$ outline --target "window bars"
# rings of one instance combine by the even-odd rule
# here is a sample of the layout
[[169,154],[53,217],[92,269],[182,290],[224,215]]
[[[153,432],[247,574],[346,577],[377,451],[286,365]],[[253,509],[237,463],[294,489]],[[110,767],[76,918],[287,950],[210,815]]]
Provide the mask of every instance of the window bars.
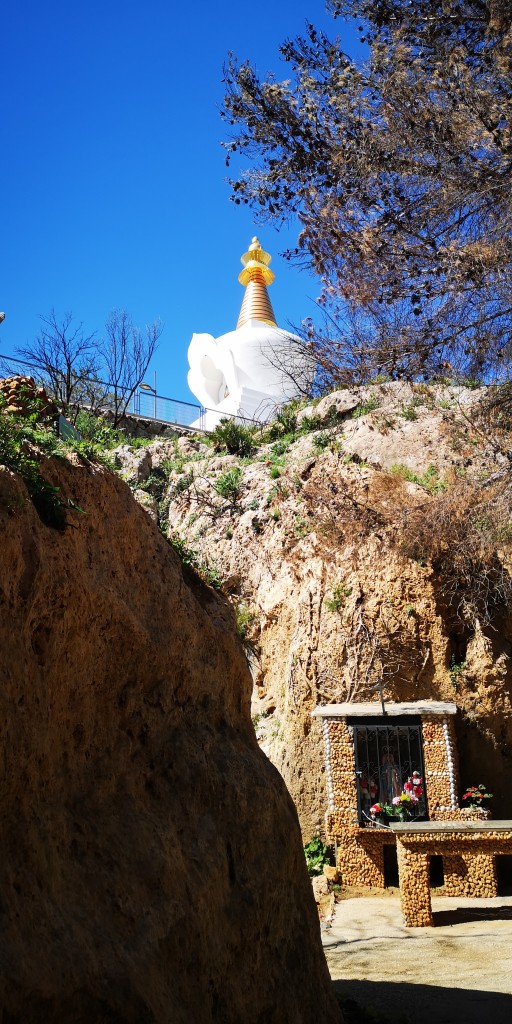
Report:
[[383,723],[382,719],[348,720],[353,737],[355,757],[358,807],[358,817],[361,824],[371,820],[370,809],[376,803],[393,805],[393,799],[402,795],[404,785],[415,773],[419,773],[423,781],[423,796],[410,809],[411,818],[419,819],[426,818],[426,802],[421,720],[407,716],[394,718],[392,723]]

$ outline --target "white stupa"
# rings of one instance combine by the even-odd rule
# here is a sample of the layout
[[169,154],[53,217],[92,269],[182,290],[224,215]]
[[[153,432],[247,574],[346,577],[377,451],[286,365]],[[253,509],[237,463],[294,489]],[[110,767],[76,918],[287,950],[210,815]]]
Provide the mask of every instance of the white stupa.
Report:
[[258,238],[254,237],[248,250],[241,258],[243,268],[238,279],[246,289],[236,329],[216,339],[210,334],[193,334],[188,351],[189,370],[188,379],[189,388],[206,410],[202,426],[207,430],[213,429],[224,416],[266,422],[272,418],[280,406],[303,393],[294,381],[303,380],[308,361],[299,338],[277,327],[267,288],[274,281],[274,273],[268,268],[272,257],[261,248]]

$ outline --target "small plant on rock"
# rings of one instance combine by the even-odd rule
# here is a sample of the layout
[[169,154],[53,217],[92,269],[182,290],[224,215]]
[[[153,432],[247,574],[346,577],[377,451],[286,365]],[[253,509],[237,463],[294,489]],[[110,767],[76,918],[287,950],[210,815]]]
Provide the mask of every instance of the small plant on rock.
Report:
[[179,556],[182,563],[186,568],[196,573],[203,581],[207,583],[215,589],[220,590],[222,586],[222,579],[216,567],[205,561],[202,562],[198,553],[194,550],[186,545],[185,541],[177,534],[173,534],[168,538],[171,545]]
[[236,625],[238,634],[241,640],[246,640],[248,634],[251,630],[257,616],[255,611],[243,604],[239,604],[236,608]]
[[407,421],[413,421],[418,419],[418,415],[416,411],[415,406],[413,402],[412,402],[402,407],[401,414]]
[[182,493],[188,490],[191,486],[193,482],[194,478],[193,472],[189,472],[181,475],[178,479],[174,485],[174,493],[177,494]]
[[218,425],[210,434],[210,440],[217,451],[226,451],[230,454],[236,455],[244,457],[250,455],[254,448],[254,438],[255,428],[247,427],[231,419],[223,419]]
[[320,452],[324,450],[330,446],[332,439],[328,433],[321,432],[317,433],[313,439],[313,445],[316,450]]
[[257,612],[243,604],[239,604],[235,608],[236,624],[237,632],[245,652],[249,658],[257,658],[259,654],[259,649],[257,641],[251,635],[257,620]]
[[325,603],[328,610],[332,612],[340,612],[344,606],[347,598],[352,592],[352,587],[346,586],[342,581],[333,589],[331,598],[326,598]]
[[431,464],[422,476],[412,470],[406,464],[398,463],[391,466],[390,472],[394,475],[398,476],[405,480],[415,483],[425,488],[432,494],[436,495],[446,491],[446,485],[439,475],[439,471],[436,466]]
[[353,410],[352,414],[352,418],[359,418],[373,411],[379,407],[379,401],[377,397],[371,396],[366,401],[362,403]]
[[332,864],[333,858],[333,852],[332,847],[328,846],[322,841],[320,837],[315,836],[304,846],[304,850],[308,871],[310,877],[321,875],[325,865]]
[[214,488],[218,494],[227,499],[234,501],[239,496],[242,482],[242,471],[240,467],[233,467],[221,474],[214,484]]

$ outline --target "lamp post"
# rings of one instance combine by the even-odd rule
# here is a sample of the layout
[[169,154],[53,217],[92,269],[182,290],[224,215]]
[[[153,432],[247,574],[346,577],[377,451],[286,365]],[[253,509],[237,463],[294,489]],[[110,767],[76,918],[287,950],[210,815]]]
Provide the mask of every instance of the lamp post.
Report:
[[145,382],[141,383],[139,386],[139,391],[148,391],[152,393],[154,397],[154,419],[158,418],[157,417],[157,399],[156,376],[156,371],[154,371],[154,385],[153,387]]

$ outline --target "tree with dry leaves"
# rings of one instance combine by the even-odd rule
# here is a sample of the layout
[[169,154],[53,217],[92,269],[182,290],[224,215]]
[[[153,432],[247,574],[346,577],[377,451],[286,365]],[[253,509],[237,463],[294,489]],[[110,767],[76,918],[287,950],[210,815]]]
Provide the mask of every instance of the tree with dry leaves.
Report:
[[[335,18],[356,18],[369,52],[367,63],[357,64],[339,46],[309,24],[305,35],[285,43],[280,50],[289,68],[287,80],[261,79],[250,65],[231,58],[226,71],[226,94],[223,114],[233,133],[227,150],[251,161],[232,183],[234,202],[253,205],[262,219],[278,223],[295,214],[301,227],[297,246],[288,256],[315,269],[322,281],[321,301],[340,341],[338,357],[332,352],[331,333],[325,324],[310,329],[305,342],[315,354],[333,356],[329,374],[342,371],[357,383],[380,371],[392,377],[508,376],[512,362],[512,11],[509,0],[330,0],[328,6]],[[346,314],[360,326],[355,332]]]

